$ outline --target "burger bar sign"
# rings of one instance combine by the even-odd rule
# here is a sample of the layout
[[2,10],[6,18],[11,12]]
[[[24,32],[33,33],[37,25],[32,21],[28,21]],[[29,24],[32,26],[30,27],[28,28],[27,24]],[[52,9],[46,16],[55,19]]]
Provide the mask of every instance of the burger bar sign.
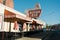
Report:
[[35,10],[30,10],[28,11],[29,15],[29,17],[34,18],[38,18],[39,17],[41,13],[41,9],[33,9]]

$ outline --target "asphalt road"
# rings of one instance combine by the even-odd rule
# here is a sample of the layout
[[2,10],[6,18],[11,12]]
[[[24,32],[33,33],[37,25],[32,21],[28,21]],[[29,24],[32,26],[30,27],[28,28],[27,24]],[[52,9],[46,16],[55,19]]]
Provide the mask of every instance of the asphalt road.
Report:
[[27,37],[33,38],[37,38],[42,40],[46,40],[47,39],[52,35],[55,33],[51,31],[46,31],[48,32],[40,32],[29,36]]
[[41,32],[28,36],[27,37],[33,38],[37,38],[43,40],[60,40],[60,31],[58,29],[57,31],[53,31]]
[[53,31],[55,32],[51,35],[45,38],[44,40],[60,40],[60,31]]
[[10,39],[9,38],[5,40],[60,40],[60,31],[48,31],[46,32],[36,32],[32,34],[27,34],[23,37],[22,37],[15,39],[14,38],[14,37]]
[[28,36],[28,34],[25,36],[21,38],[15,40],[45,40],[49,38],[54,32],[48,31],[46,32],[38,32],[34,34],[33,32],[33,34],[29,34]]

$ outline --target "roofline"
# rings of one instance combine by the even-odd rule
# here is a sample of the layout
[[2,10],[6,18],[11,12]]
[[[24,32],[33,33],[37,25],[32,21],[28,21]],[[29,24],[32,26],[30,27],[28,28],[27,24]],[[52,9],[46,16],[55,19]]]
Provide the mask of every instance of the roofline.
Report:
[[0,6],[1,4],[4,8],[4,10],[7,10],[13,13],[24,16],[25,17],[27,16],[22,13],[15,10],[14,9],[4,5],[0,3]]

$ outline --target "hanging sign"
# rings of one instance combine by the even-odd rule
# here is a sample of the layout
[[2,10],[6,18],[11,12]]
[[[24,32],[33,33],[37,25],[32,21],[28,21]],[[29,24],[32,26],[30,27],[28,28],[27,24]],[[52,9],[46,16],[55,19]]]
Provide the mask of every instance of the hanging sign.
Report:
[[38,18],[41,13],[41,9],[33,9],[35,10],[30,10],[28,11],[29,15],[29,17],[34,18]]

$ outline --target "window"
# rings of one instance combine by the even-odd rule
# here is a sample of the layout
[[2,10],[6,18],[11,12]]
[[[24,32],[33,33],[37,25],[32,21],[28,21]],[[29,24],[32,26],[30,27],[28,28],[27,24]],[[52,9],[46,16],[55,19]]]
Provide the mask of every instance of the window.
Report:
[[18,22],[20,32],[21,31],[23,30],[23,23]]

